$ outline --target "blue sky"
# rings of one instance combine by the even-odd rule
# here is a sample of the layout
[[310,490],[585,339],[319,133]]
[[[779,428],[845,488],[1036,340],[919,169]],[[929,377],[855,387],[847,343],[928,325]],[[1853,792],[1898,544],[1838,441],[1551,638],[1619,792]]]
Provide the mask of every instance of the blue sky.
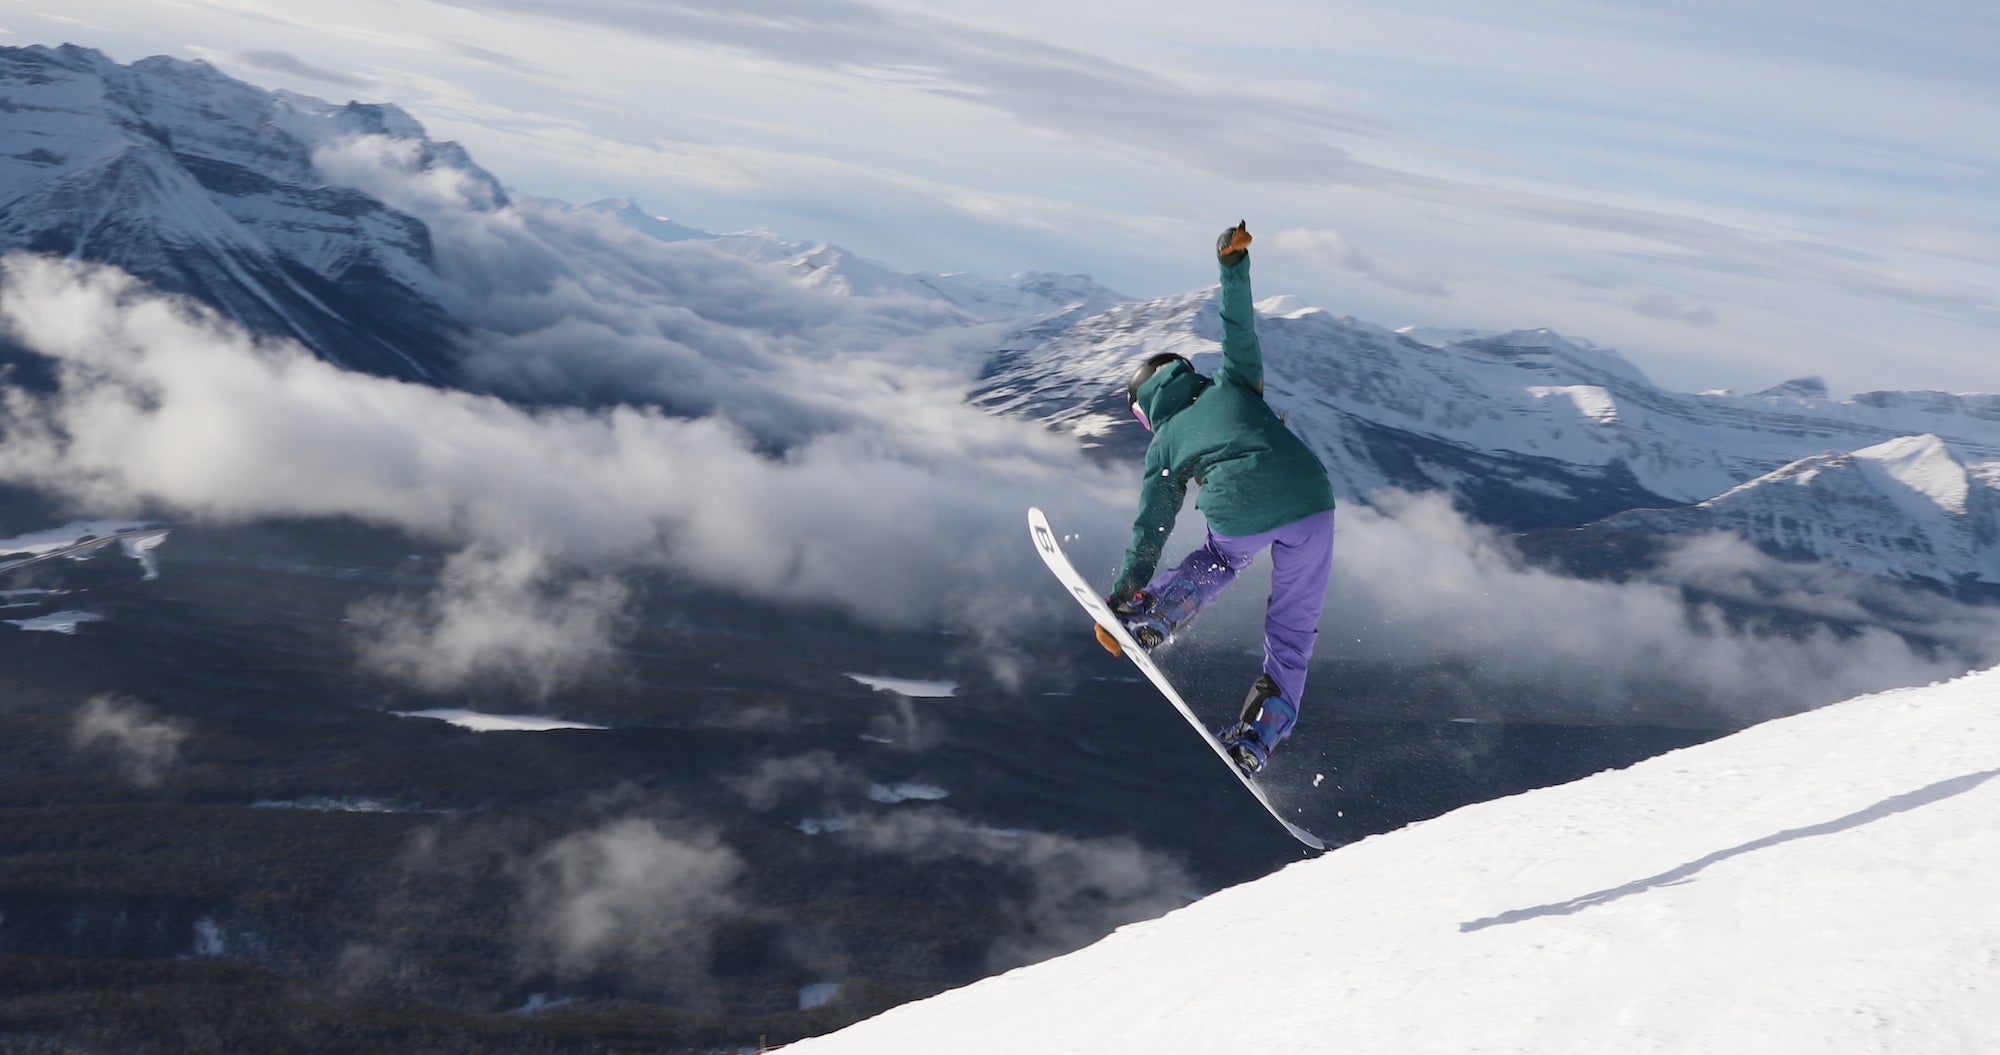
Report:
[[2000,391],[1990,364],[2000,347],[2000,9],[1983,2],[1525,0],[1503,5],[1465,0],[1241,0],[1233,4],[908,0],[457,0],[12,0],[0,5],[0,42],[90,44],[125,62],[155,53],[205,59],[248,82],[331,98],[397,102],[522,192],[576,200],[632,195],[654,212],[716,231],[768,226],[791,238],[831,240],[899,268],[937,270],[1086,272],[1133,295],[1170,294],[1213,282],[1205,248],[1223,225],[1245,217],[1258,237],[1258,287],[1389,326],[1550,327],[1620,349],[1657,381],[1678,389],[1755,388],[1818,373],[1840,394],[1883,387]]

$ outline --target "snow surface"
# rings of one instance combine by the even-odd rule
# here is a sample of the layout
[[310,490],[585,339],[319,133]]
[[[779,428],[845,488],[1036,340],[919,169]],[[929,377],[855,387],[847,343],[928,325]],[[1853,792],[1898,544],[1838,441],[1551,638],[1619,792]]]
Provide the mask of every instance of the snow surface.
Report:
[[505,731],[544,731],[560,729],[604,729],[608,727],[570,721],[558,718],[529,715],[498,715],[462,709],[432,709],[419,711],[393,712],[399,716],[442,720],[478,732]]
[[841,1032],[786,1048],[800,1054],[1147,1052],[1560,1053],[1978,1053],[2000,1045],[2000,779],[2000,668],[1941,684],[1862,697],[1572,783],[1480,804],[1357,843],[1120,931],[1081,951],[889,1011]]

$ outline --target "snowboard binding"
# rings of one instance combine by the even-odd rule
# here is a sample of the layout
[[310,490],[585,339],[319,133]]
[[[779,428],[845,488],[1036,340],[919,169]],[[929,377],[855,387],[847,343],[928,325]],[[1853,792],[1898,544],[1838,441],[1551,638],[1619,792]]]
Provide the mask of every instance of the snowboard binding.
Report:
[[1297,718],[1296,706],[1279,695],[1278,685],[1264,673],[1254,682],[1246,699],[1238,723],[1219,735],[1219,740],[1245,774],[1256,776],[1267,765],[1272,752],[1289,734]]
[[1198,586],[1189,576],[1177,575],[1158,593],[1142,589],[1135,591],[1128,597],[1106,598],[1113,612],[1138,644],[1149,653],[1172,641],[1175,632],[1196,614],[1202,602]]

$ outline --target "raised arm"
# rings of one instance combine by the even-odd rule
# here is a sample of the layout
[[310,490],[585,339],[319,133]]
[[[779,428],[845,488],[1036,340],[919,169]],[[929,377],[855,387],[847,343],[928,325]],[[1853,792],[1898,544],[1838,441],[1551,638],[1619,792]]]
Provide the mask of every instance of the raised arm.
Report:
[[1218,240],[1217,249],[1220,272],[1220,313],[1223,326],[1222,345],[1222,363],[1216,375],[1218,381],[1232,381],[1261,395],[1264,387],[1264,372],[1261,348],[1256,332],[1247,250],[1252,240],[1245,222],[1226,230]]

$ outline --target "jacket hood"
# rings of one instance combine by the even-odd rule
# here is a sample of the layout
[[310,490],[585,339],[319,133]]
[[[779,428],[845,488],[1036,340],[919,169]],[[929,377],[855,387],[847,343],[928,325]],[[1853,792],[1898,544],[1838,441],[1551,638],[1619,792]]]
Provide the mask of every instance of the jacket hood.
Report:
[[1160,369],[1141,383],[1136,393],[1136,403],[1144,412],[1156,431],[1167,419],[1193,403],[1210,382],[1184,360]]

